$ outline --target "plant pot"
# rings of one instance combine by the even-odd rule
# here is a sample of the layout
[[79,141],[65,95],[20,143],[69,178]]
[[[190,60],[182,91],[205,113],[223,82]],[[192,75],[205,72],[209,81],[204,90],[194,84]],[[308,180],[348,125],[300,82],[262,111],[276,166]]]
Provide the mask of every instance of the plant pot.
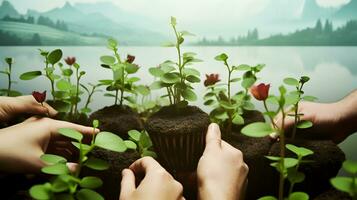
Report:
[[143,123],[138,114],[131,109],[130,107],[126,106],[112,105],[114,106],[105,107],[95,112],[90,115],[90,121],[93,121],[95,119],[99,120],[99,129],[103,131],[108,131],[118,135],[123,139],[128,139],[128,131],[134,129],[139,131],[143,130]]
[[205,137],[208,126],[211,123],[208,115],[196,106],[187,106],[182,108],[178,108],[174,105],[170,105],[162,108],[156,113],[149,117],[146,123],[146,129],[153,143],[154,148],[158,156],[159,162],[169,171],[174,174],[178,172],[190,172],[196,170],[198,161],[204,151],[205,143]]
[[348,193],[343,192],[333,189],[331,189],[317,196],[314,200],[352,200],[352,199],[348,194]]
[[96,176],[101,178],[104,184],[99,188],[95,190],[102,195],[105,199],[110,200],[116,200],[119,198],[120,190],[120,185],[122,178],[121,173],[123,169],[127,168],[136,160],[140,158],[140,154],[135,151],[128,151],[121,153],[119,153],[102,149],[96,148],[91,153],[91,155],[97,158],[105,159],[109,164],[109,169],[102,171],[93,170],[88,168],[84,167],[81,175],[82,177],[87,176]]

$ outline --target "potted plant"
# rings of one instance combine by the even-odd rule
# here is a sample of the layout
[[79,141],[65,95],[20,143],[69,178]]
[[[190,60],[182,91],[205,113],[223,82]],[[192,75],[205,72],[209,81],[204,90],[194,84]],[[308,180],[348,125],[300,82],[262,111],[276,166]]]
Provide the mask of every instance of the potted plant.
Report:
[[138,65],[134,64],[135,56],[127,55],[126,59],[121,58],[118,52],[118,41],[109,38],[107,47],[113,52],[113,55],[105,55],[100,57],[101,62],[104,63],[101,66],[106,69],[111,70],[113,77],[112,79],[99,80],[101,85],[106,87],[107,92],[103,95],[114,99],[114,105],[105,107],[91,114],[90,119],[97,119],[101,122],[100,129],[110,131],[124,138],[128,138],[127,131],[134,129],[141,131],[143,128],[143,124],[138,114],[125,103],[131,101],[130,94],[141,93],[143,88],[136,85],[136,82],[140,80],[140,78],[133,76],[139,69]]
[[[329,188],[328,180],[337,173],[342,161],[344,160],[344,155],[340,149],[330,141],[315,141],[293,138],[295,135],[289,135],[284,129],[284,124],[287,117],[293,117],[295,122],[292,133],[296,133],[295,129],[305,129],[314,125],[309,121],[300,120],[300,117],[304,114],[299,112],[298,107],[299,103],[302,99],[307,100],[315,100],[316,98],[305,95],[302,89],[305,83],[309,81],[308,77],[304,76],[299,79],[289,78],[284,79],[284,83],[290,86],[294,86],[294,90],[290,92],[283,86],[279,86],[279,96],[269,95],[270,85],[263,83],[253,86],[250,91],[256,100],[263,102],[265,110],[264,114],[270,119],[271,123],[261,122],[255,122],[244,127],[241,132],[245,135],[252,137],[265,137],[273,133],[278,134],[279,138],[276,142],[272,143],[266,155],[267,161],[270,160],[270,164],[273,168],[269,168],[269,162],[266,162],[261,169],[270,183],[256,182],[252,188],[248,188],[249,198],[257,198],[263,196],[261,199],[277,199],[281,200],[286,198],[293,199],[307,199],[316,195]],[[281,116],[279,121],[274,120],[274,117],[279,114]],[[272,108],[267,105],[268,102],[276,106]],[[271,184],[271,181],[278,183],[279,184]],[[307,162],[302,159],[311,160]],[[300,192],[294,192],[295,189]],[[286,109],[291,106],[290,110]],[[272,196],[264,196],[266,195],[274,195]]]
[[177,172],[190,172],[195,170],[199,159],[203,152],[205,143],[205,136],[210,120],[207,114],[197,107],[188,105],[188,101],[195,101],[197,97],[191,84],[200,82],[199,73],[196,69],[187,67],[201,60],[195,58],[196,53],[188,52],[182,53],[181,45],[184,43],[184,36],[193,35],[186,31],[178,31],[176,27],[177,23],[175,18],[171,16],[171,25],[175,34],[176,41],[173,43],[166,43],[165,46],[174,47],[177,51],[178,59],[176,62],[172,61],[166,61],[158,67],[150,68],[150,73],[160,80],[153,83],[158,88],[165,88],[167,93],[166,97],[169,101],[171,105],[163,107],[157,112],[150,116],[146,122],[146,129],[153,143],[155,150],[162,165],[174,174]]

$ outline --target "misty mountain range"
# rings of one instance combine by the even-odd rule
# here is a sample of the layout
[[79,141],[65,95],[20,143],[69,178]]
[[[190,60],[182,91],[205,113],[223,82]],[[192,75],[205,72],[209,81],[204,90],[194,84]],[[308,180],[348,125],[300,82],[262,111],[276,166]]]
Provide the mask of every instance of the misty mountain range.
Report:
[[[31,16],[37,18],[41,16],[47,17],[54,21],[64,21],[71,32],[88,35],[95,34],[116,38],[124,44],[137,45],[157,45],[166,40],[165,30],[168,28],[149,18],[128,12],[110,2],[86,3],[80,3],[72,4],[67,2],[64,6],[52,9],[45,12],[41,12],[34,10],[28,10],[26,14],[20,14],[9,1],[4,0],[0,7],[0,20],[6,16],[15,17],[27,17]],[[287,1],[276,0],[257,16],[249,20],[248,25],[242,25],[246,30],[256,28],[261,32],[271,34],[280,32],[287,33],[310,25],[314,25],[318,18],[329,19],[336,24],[342,24],[351,19],[357,19],[357,0],[352,0],[347,4],[339,8],[326,8],[318,6],[315,0],[305,0],[301,16],[291,17],[292,15],[286,17],[277,16],[277,13],[284,16],[284,8],[288,13],[290,9],[285,9]],[[156,27],[162,27],[160,32]],[[221,33],[216,33],[217,37]],[[197,32],[206,32],[198,30]]]

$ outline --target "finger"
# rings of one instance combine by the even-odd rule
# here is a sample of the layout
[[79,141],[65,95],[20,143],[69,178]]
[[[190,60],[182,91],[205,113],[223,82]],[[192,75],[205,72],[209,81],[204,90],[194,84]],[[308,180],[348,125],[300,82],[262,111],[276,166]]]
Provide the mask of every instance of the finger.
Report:
[[208,128],[208,130],[206,136],[206,146],[205,151],[211,149],[217,149],[221,147],[221,133],[218,125],[214,123],[211,123]]
[[49,113],[50,117],[53,117],[57,115],[58,113],[58,111],[56,110],[48,104],[45,102],[43,104],[46,109],[47,107],[48,115]]
[[151,172],[152,171],[159,169],[164,169],[158,162],[151,157],[147,156],[148,157],[144,157],[136,161],[129,166],[129,169],[133,171],[136,174],[144,173],[146,174]]
[[69,162],[67,163],[66,164],[68,168],[71,173],[75,173],[78,169],[79,171],[79,165],[76,163]]
[[31,117],[23,121],[23,123],[32,122],[33,122],[39,119],[39,117],[34,116],[32,117]]
[[90,135],[95,134],[99,132],[99,129],[93,129],[93,127],[89,127],[72,123],[58,120],[56,120],[48,119],[50,120],[49,124],[51,129],[51,133],[52,133],[57,136],[58,136],[58,129],[63,128],[68,128],[73,129],[85,135]]
[[135,183],[135,176],[133,172],[129,169],[124,169],[122,172],[121,189],[119,200],[125,199],[129,199],[127,198],[134,192],[136,188]]

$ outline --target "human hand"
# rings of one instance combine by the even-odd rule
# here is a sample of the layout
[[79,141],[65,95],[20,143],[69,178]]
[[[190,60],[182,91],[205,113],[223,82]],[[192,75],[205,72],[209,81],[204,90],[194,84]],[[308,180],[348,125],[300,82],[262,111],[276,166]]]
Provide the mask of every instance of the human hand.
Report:
[[[129,168],[122,171],[122,176],[121,187],[120,200],[139,200],[143,199],[148,200],[182,200],[184,199],[182,195],[183,189],[182,185],[177,181],[156,161],[150,157],[144,157],[134,162]],[[144,177],[136,188],[136,182],[135,182],[138,177]]]
[[69,139],[61,135],[57,132],[59,128],[72,128],[86,135],[90,135],[99,132],[91,127],[87,127],[63,121],[54,120],[49,118],[30,118],[30,119],[16,125],[2,129],[0,129],[0,170],[5,172],[22,173],[34,173],[39,172],[41,168],[45,166],[45,163],[39,157],[45,153],[51,153],[69,158],[73,152],[72,149],[75,150]]
[[[302,113],[304,115],[300,117],[300,120],[307,120],[312,122],[313,126],[309,128],[305,129],[297,129],[296,137],[300,137],[312,139],[330,139],[336,143],[342,142],[345,138],[349,136],[350,132],[349,127],[344,121],[344,117],[348,113],[344,108],[341,102],[331,103],[323,103],[305,102],[301,102],[299,105],[298,113]],[[294,117],[286,116],[284,124],[284,129],[287,135],[291,134],[294,124]],[[278,115],[274,120],[278,127],[282,127],[281,126],[282,115]],[[272,137],[276,137],[273,134]]]
[[12,97],[0,97],[0,121],[7,121],[19,114],[24,113],[32,114],[45,115],[49,113],[50,117],[54,117],[57,113],[58,112],[46,103],[44,101],[43,106],[35,100],[33,96],[29,95],[26,96]]
[[231,200],[240,199],[244,194],[246,179],[248,172],[248,167],[244,162],[242,152],[240,151],[221,139],[221,133],[218,124],[210,124],[206,137],[206,147],[202,156],[199,161],[197,170],[198,190],[199,199],[209,200],[210,199],[220,199]]

